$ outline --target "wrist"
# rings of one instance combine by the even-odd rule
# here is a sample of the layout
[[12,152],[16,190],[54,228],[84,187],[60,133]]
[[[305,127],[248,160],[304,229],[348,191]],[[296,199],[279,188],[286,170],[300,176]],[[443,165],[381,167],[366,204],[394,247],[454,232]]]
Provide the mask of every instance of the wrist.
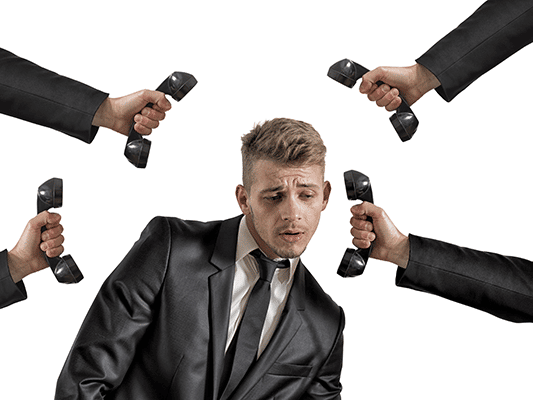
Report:
[[24,267],[25,263],[18,256],[14,250],[7,252],[7,262],[9,271],[14,283],[20,282],[23,278],[29,274]]
[[420,64],[417,63],[414,65],[416,80],[418,83],[417,88],[420,93],[420,97],[431,90],[435,89],[441,85],[439,81],[432,72],[430,72],[427,68]]
[[112,116],[113,114],[112,100],[108,96],[102,103],[96,112],[93,118],[92,125],[94,126],[103,127],[111,129],[113,124],[114,120]]
[[397,265],[402,268],[406,269],[409,259],[409,253],[410,249],[409,242],[409,237],[402,235],[400,239],[391,251],[389,258],[389,261]]

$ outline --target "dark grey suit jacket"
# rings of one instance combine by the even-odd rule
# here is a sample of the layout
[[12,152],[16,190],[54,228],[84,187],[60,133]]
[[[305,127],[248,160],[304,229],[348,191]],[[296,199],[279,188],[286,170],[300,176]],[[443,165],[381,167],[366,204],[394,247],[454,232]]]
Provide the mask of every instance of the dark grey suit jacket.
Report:
[[[510,321],[521,322],[533,322],[533,263],[527,260],[474,250],[410,234],[410,259],[407,269],[398,268],[396,281],[398,285],[438,295],[454,301],[474,307]],[[416,61],[430,70],[442,83],[436,90],[446,101],[450,101],[479,77],[522,48],[533,41],[533,0],[488,0],[477,11],[437,43]]]
[[[474,13],[456,28],[438,42],[416,61],[427,68],[437,77],[441,84],[436,90],[447,102],[451,100],[479,77],[533,41],[533,0],[488,0]],[[524,70],[529,70],[532,65],[528,65]]]
[[27,298],[27,294],[24,283],[20,281],[16,284],[14,283],[9,270],[7,262],[7,250],[3,250],[5,251],[0,252],[0,308],[8,306],[16,302],[23,300]]
[[109,95],[84,84],[57,74],[41,67],[8,51],[0,48],[0,113],[8,115],[57,130],[89,143],[93,140],[98,130],[97,127],[92,126],[92,120],[97,110]]
[[[151,221],[127,256],[105,282],[87,315],[64,366],[57,383],[56,400],[77,399],[104,399],[136,400],[173,399],[216,400],[222,371],[230,308],[239,218],[205,223],[158,217]],[[301,262],[296,270],[291,291],[278,326],[268,346],[237,388],[231,399],[284,399],[340,399],[344,317],[343,312],[321,288]]]
[[[0,48],[0,113],[21,119],[57,130],[89,143],[93,140],[99,128],[92,125],[93,117],[97,110],[108,95],[84,84],[54,73],[39,66],[10,52]],[[6,253],[0,254],[0,308],[8,306],[28,297],[22,280],[15,285],[8,270]]]
[[533,322],[533,262],[521,258],[504,256],[492,253],[474,250],[431,239],[409,235],[410,255],[407,269],[398,268],[396,279],[397,285],[437,295],[487,312],[504,319],[516,322]]

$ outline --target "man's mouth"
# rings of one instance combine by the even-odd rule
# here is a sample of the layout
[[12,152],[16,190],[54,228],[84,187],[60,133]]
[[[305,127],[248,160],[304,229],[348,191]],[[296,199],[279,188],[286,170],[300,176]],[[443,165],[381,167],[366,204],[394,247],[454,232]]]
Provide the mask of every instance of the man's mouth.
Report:
[[299,241],[302,237],[304,233],[302,231],[292,230],[287,230],[280,233],[281,238],[286,241],[290,243],[293,243]]

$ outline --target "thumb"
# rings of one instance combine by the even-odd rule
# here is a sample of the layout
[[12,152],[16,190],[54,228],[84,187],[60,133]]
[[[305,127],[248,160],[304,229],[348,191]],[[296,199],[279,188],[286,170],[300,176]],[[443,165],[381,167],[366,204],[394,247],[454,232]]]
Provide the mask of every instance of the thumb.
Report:
[[155,106],[156,104],[161,111],[165,112],[171,109],[171,104],[168,100],[163,92],[149,90],[145,90],[143,94],[143,98],[145,99],[147,103],[153,103]]
[[46,210],[40,213],[36,216],[30,220],[28,224],[30,229],[35,230],[39,230],[46,225],[47,229],[48,229],[59,224],[61,217],[58,213],[51,213]]
[[367,94],[373,91],[377,86],[377,81],[383,81],[386,75],[385,70],[381,67],[380,67],[368,72],[362,76],[362,80],[361,84],[359,88],[360,93]]
[[373,217],[373,218],[379,214],[380,209],[372,203],[366,201],[362,201],[364,202],[358,204],[351,207],[351,211],[354,217],[361,219],[367,219],[367,217]]

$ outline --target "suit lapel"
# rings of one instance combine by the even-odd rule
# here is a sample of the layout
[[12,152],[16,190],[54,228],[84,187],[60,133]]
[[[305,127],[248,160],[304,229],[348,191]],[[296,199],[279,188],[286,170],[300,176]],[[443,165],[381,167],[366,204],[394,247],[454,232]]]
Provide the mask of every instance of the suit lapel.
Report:
[[209,309],[212,362],[211,368],[212,374],[212,387],[213,389],[212,398],[217,399],[219,383],[223,369],[224,354],[227,336],[233,284],[235,268],[235,259],[238,230],[239,225],[242,215],[222,222],[213,254],[210,261],[219,271],[209,277],[209,286],[210,294]]
[[283,312],[275,332],[266,348],[260,357],[243,379],[230,398],[230,400],[243,398],[257,383],[271,367],[288,345],[294,338],[302,323],[301,312],[305,311],[305,287],[304,268],[301,260],[295,272],[293,284]]

